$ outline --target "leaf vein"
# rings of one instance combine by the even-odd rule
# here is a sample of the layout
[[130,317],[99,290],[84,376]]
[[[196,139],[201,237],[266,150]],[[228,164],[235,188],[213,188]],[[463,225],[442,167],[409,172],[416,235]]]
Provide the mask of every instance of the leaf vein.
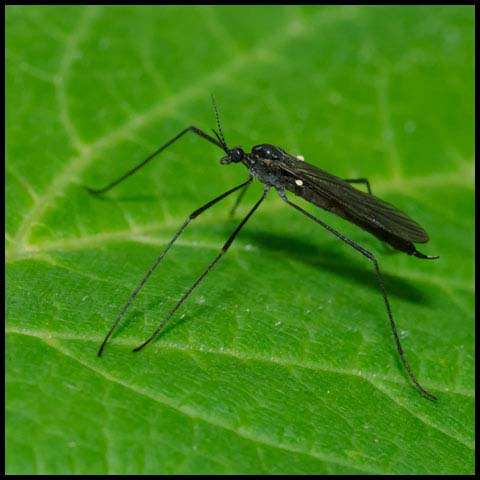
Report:
[[83,360],[78,358],[70,351],[54,340],[50,339],[41,339],[50,347],[68,357],[107,380],[115,384],[119,385],[136,394],[147,398],[166,407],[173,409],[190,418],[200,420],[215,427],[223,429],[231,432],[238,436],[254,443],[297,454],[308,456],[327,463],[332,463],[352,468],[352,467],[363,473],[377,473],[373,470],[367,470],[362,466],[356,466],[335,455],[327,454],[315,451],[305,451],[297,447],[286,444],[276,444],[275,441],[265,437],[259,437],[244,429],[236,428],[218,419],[209,416],[186,407],[177,405],[172,401],[166,397],[150,391],[137,385],[132,384],[114,376]]

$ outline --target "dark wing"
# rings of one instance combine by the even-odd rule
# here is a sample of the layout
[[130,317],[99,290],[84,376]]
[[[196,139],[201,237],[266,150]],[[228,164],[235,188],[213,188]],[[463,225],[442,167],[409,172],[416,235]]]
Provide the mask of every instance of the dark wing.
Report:
[[280,160],[277,164],[280,169],[295,179],[301,180],[303,184],[303,189],[292,189],[296,194],[325,209],[325,203],[332,207],[327,209],[369,230],[365,225],[370,225],[374,228],[382,230],[409,242],[422,243],[427,242],[429,238],[424,229],[412,219],[393,205],[367,193],[361,191],[353,187],[347,182],[317,167],[287,154],[288,158]]

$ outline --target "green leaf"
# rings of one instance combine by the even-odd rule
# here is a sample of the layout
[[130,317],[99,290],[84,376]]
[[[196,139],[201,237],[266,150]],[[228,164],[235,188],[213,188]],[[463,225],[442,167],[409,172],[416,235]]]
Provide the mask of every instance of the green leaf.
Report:
[[[6,469],[9,474],[166,473],[312,473],[471,474],[474,470],[474,7],[10,7],[6,10],[6,303]],[[439,397],[436,404],[425,399],[413,388],[399,360],[371,263],[327,232],[285,205],[274,191],[244,228],[230,250],[184,304],[158,339],[141,353],[133,354],[215,255],[263,190],[259,182],[250,188],[235,218],[228,217],[235,195],[194,220],[138,296],[100,359],[96,354],[102,339],[133,289],[190,212],[248,177],[243,165],[219,166],[220,152],[212,145],[188,134],[156,160],[102,198],[89,195],[81,185],[101,187],[117,177],[185,127],[192,124],[209,131],[215,124],[209,93],[216,95],[225,135],[230,145],[276,144],[343,178],[368,177],[374,193],[396,205],[426,227],[432,241],[419,250],[442,258],[429,262],[389,250],[368,234],[329,213],[309,207],[319,217],[377,255],[408,360],[421,383]]]

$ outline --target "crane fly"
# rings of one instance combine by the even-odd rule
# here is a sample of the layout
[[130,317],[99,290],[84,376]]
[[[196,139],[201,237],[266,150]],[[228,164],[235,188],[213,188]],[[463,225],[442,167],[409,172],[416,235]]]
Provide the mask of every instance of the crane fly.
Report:
[[[293,193],[316,206],[333,213],[358,226],[399,251],[424,259],[436,259],[440,257],[426,255],[418,251],[414,244],[427,242],[429,238],[424,229],[416,222],[397,208],[373,195],[368,180],[364,178],[342,179],[304,161],[303,157],[291,155],[280,147],[270,144],[260,144],[253,147],[250,154],[240,147],[228,148],[222,131],[217,108],[212,95],[213,106],[216,118],[217,130],[212,129],[214,137],[194,126],[187,127],[129,171],[101,189],[86,187],[91,194],[103,194],[129,177],[143,167],[155,157],[187,133],[192,133],[220,148],[226,154],[219,160],[222,165],[242,163],[248,170],[249,176],[247,180],[211,200],[190,214],[141,280],[134,290],[109,330],[98,351],[100,358],[110,337],[137,295],[169,250],[191,221],[214,205],[235,192],[240,191],[232,211],[236,209],[248,186],[257,178],[264,186],[263,193],[226,241],[218,254],[189,288],[147,339],[132,351],[138,352],[155,339],[178,309],[227,251],[242,228],[264,200],[271,189],[275,190],[284,202],[318,224],[371,261],[374,267],[379,288],[382,294],[397,350],[403,365],[413,384],[420,393],[430,400],[436,400],[435,396],[421,385],[414,374],[406,358],[400,340],[376,257],[371,253],[289,199],[287,192]],[[351,184],[365,184],[368,194],[355,188]]]

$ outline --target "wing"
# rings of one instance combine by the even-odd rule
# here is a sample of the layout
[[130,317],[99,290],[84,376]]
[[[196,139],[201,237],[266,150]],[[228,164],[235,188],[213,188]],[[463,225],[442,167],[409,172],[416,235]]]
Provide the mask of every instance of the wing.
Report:
[[[379,230],[386,232],[406,241],[418,243],[424,243],[428,241],[429,237],[423,228],[407,215],[394,206],[372,195],[363,192],[353,187],[347,182],[306,162],[300,160],[288,154],[288,158],[284,158],[278,162],[278,168],[293,178],[289,190],[322,208],[329,210],[377,235]],[[295,180],[299,180],[303,183],[300,189]]]

